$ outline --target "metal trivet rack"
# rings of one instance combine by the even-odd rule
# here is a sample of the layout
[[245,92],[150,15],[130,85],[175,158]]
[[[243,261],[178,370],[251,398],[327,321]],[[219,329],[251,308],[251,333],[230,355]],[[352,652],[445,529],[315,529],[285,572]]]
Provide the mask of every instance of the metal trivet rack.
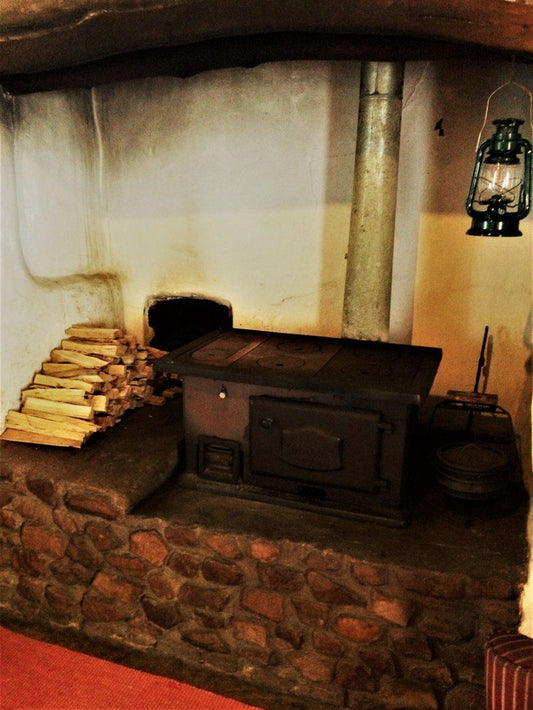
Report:
[[[498,395],[478,391],[485,362],[485,357],[489,328],[485,326],[473,391],[449,390],[445,398],[435,406],[429,424],[429,430],[435,441],[439,440],[433,458],[438,482],[450,501],[470,517],[476,507],[494,515],[505,508],[520,487],[517,474],[520,470],[520,459],[511,416],[498,402]],[[439,436],[435,435],[435,422],[437,415],[447,413],[456,426],[439,429]],[[465,414],[466,420],[455,415]]]

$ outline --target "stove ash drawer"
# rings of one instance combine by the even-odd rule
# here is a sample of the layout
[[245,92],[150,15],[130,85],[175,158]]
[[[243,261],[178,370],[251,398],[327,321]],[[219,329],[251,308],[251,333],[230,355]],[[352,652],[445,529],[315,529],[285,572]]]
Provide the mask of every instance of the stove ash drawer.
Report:
[[380,412],[344,408],[320,404],[261,396],[250,397],[250,474],[252,483],[255,476],[294,481],[304,485],[324,487],[326,495],[329,487],[348,489],[376,493],[386,487],[387,482],[380,478],[380,463],[381,437],[384,431],[390,431],[390,425],[383,422]]

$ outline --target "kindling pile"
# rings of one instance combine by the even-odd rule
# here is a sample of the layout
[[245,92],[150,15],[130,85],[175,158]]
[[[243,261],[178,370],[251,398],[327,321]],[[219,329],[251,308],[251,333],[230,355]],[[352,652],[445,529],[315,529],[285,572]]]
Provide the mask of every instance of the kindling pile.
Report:
[[60,347],[51,351],[50,360],[43,363],[41,371],[35,375],[31,384],[21,392],[21,405],[19,410],[10,410],[6,418],[6,428],[0,439],[29,443],[80,448],[89,436],[95,432],[104,430],[117,423],[125,412],[149,402],[161,404],[163,398],[154,396],[154,372],[151,361],[165,353],[150,347],[138,345],[135,336],[126,334],[121,329],[74,325],[65,331],[68,338],[62,340]]

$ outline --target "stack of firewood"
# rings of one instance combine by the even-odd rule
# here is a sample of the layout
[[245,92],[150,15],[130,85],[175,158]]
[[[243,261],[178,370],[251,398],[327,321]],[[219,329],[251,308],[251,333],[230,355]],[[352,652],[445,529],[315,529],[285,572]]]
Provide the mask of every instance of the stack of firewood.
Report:
[[69,337],[62,340],[60,347],[51,351],[50,360],[43,363],[41,371],[35,375],[31,384],[21,392],[21,405],[19,411],[9,410],[6,420],[6,428],[0,438],[4,440],[80,448],[89,436],[116,424],[127,410],[133,409],[146,403],[161,404],[176,392],[167,390],[164,395],[154,395],[154,372],[151,361],[165,353],[150,347],[138,345],[134,336],[126,334],[120,329],[74,325],[65,331]]

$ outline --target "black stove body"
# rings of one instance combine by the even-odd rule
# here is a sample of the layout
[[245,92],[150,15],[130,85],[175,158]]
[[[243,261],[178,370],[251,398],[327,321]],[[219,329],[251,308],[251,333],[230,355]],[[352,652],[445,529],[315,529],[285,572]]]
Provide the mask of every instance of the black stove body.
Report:
[[182,484],[220,493],[295,506],[396,525],[405,525],[412,499],[413,476],[410,465],[419,407],[430,391],[441,357],[440,349],[234,329],[210,334],[173,352],[156,363],[157,370],[179,374],[183,381],[183,405],[185,436],[185,462],[180,478]]

